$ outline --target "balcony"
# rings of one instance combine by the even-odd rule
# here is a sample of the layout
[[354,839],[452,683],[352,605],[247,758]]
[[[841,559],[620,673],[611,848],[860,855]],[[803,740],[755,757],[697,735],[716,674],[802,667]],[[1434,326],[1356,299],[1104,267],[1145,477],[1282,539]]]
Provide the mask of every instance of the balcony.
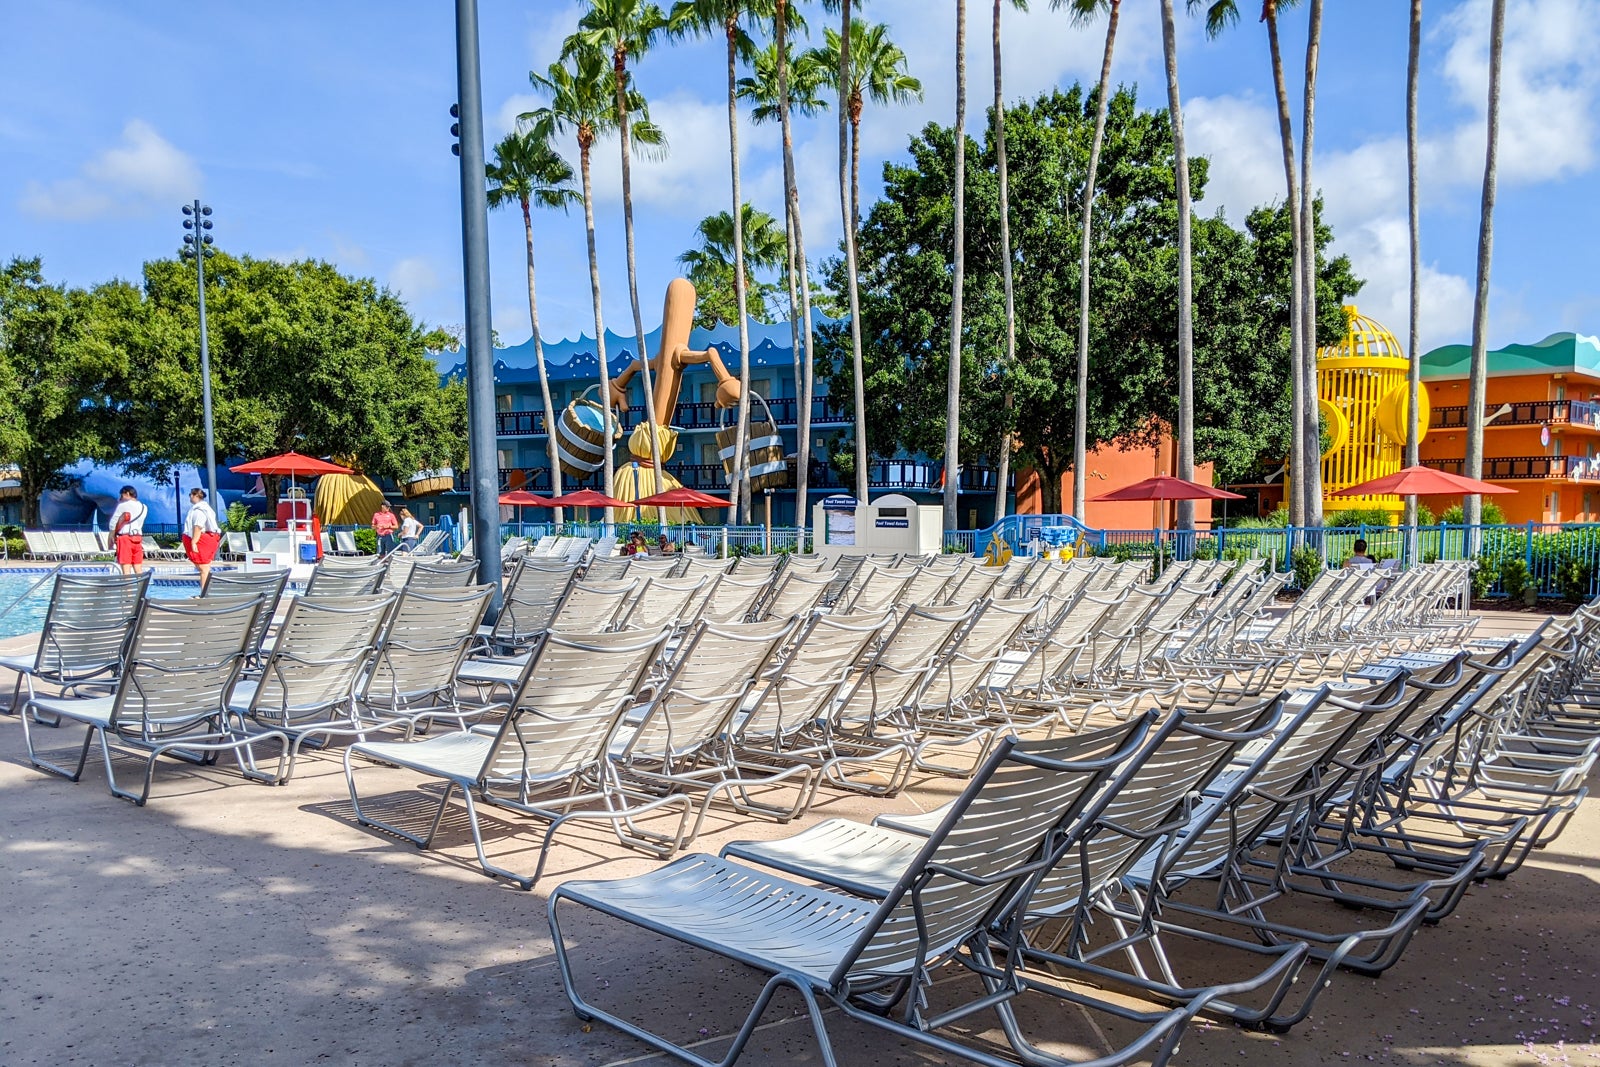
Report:
[[[869,467],[869,486],[879,491],[941,492],[941,464],[922,461],[889,460],[873,462]],[[727,485],[721,464],[669,463],[665,467],[685,487],[711,492],[726,491]],[[538,494],[552,492],[549,469],[545,467],[499,468],[499,490],[522,489]],[[960,483],[961,493],[991,493],[995,491],[997,472],[993,467],[968,464],[963,467]],[[841,479],[835,470],[821,462],[812,462],[808,490],[834,492],[854,490],[854,481]],[[568,491],[580,488],[602,488],[598,472],[581,481],[563,475],[563,488]],[[471,487],[467,471],[457,475],[456,491],[465,493]]]
[[[713,402],[682,402],[676,408],[674,425],[684,430],[714,430],[732,421],[733,411],[719,412]],[[501,437],[539,436],[545,433],[543,412],[538,410],[524,411],[504,411],[496,413],[496,434]],[[814,428],[831,427],[850,424],[852,420],[845,407],[837,404],[831,396],[819,396],[812,399],[811,421]],[[766,401],[779,427],[793,429],[797,424],[799,402],[796,398],[781,398]],[[647,418],[643,406],[631,406],[623,415],[621,420],[623,431],[629,431]],[[752,419],[761,418],[761,406],[757,404],[752,407]]]
[[[1600,403],[1574,400],[1553,400],[1510,404],[1510,412],[1491,418],[1488,428],[1537,425],[1567,426],[1600,431]],[[1467,427],[1467,405],[1433,408],[1430,420],[1430,429],[1463,429]]]
[[[1483,479],[1487,481],[1536,480],[1569,480],[1585,482],[1600,482],[1600,457],[1590,458],[1578,456],[1534,456],[1490,459],[1484,461]],[[1459,459],[1425,461],[1427,466],[1459,475],[1464,474],[1464,460]]]

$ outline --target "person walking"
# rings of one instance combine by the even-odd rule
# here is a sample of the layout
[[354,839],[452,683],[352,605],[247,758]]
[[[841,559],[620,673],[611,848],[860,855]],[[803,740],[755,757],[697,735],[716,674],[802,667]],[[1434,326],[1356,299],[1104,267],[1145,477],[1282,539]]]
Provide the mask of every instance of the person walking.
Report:
[[372,517],[371,527],[377,538],[377,551],[380,556],[386,555],[396,547],[396,539],[395,534],[399,524],[389,502],[384,501]]
[[423,531],[423,524],[405,507],[401,507],[399,514],[399,525],[400,547],[409,552],[415,550],[421,538]]
[[124,575],[134,575],[142,568],[144,561],[142,534],[143,523],[148,513],[148,507],[138,500],[137,490],[132,485],[125,485],[120,489],[119,502],[110,517],[110,528],[114,539],[115,559]]
[[208,581],[210,572],[221,538],[221,532],[214,509],[208,501],[206,492],[196,486],[189,494],[191,507],[184,521],[182,540],[186,556],[199,570],[202,593]]

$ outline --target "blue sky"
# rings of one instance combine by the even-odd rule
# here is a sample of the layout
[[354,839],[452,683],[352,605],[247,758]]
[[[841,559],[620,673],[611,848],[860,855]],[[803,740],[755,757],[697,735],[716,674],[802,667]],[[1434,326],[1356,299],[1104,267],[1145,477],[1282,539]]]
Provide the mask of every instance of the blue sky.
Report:
[[[455,95],[451,2],[216,4],[0,0],[0,256],[42,254],[49,276],[76,284],[136,275],[143,260],[178,248],[181,204],[198,194],[214,207],[218,244],[258,256],[325,258],[396,289],[428,323],[461,323],[458,177],[446,112]],[[1600,297],[1592,263],[1600,215],[1596,146],[1600,0],[1510,0],[1490,342],[1530,341],[1559,330],[1600,333]],[[1338,243],[1369,283],[1359,304],[1403,336],[1406,301],[1404,110],[1406,7],[1400,0],[1344,0],[1328,6],[1314,160]],[[1424,158],[1424,347],[1468,339],[1481,177],[1488,0],[1429,0],[1422,87]],[[658,324],[660,296],[700,217],[729,206],[724,58],[717,42],[666,45],[643,59],[637,77],[672,145],[666,159],[635,166],[641,297],[646,330]],[[1283,196],[1264,31],[1250,20],[1213,42],[1192,21],[1182,29],[1180,66],[1191,150],[1212,157],[1212,187],[1198,209],[1240,219],[1251,206]],[[953,115],[954,4],[929,0],[866,0],[863,15],[888,24],[927,89],[923,103],[864,116],[863,196],[876,195],[880,168],[924,122]],[[536,103],[526,73],[552,63],[580,5],[559,0],[480,0],[485,107],[491,140]],[[1102,27],[1079,29],[1038,0],[1029,14],[1006,11],[1005,74],[1011,100],[1098,74]],[[541,317],[547,336],[593,331],[581,212],[537,216]],[[809,246],[815,256],[837,245],[836,125],[831,114],[802,124],[796,139]],[[596,206],[607,327],[630,330],[615,141],[596,147]],[[512,210],[491,216],[494,324],[507,344],[528,336],[520,222]],[[1138,86],[1147,106],[1164,103],[1155,0],[1125,3],[1114,78]],[[776,129],[740,124],[746,198],[776,215],[782,203]],[[968,3],[972,128],[978,129],[991,88],[988,5]],[[1287,50],[1297,67],[1303,58],[1303,9],[1286,14]]]

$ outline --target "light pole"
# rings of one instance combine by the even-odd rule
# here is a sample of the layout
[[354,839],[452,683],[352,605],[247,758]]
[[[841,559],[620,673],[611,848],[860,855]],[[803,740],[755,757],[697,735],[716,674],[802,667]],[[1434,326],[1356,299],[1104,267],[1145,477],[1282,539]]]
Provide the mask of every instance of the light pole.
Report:
[[214,508],[221,505],[217,494],[212,397],[206,315],[204,261],[212,252],[213,237],[207,232],[214,227],[209,217],[212,213],[211,207],[202,205],[198,199],[183,206],[184,229],[195,231],[184,235],[184,254],[194,256],[197,272],[200,354],[208,500]]
[[459,139],[452,149],[460,158],[461,204],[468,378],[468,437],[471,477],[471,510],[480,581],[494,584],[489,616],[497,615],[501,605],[500,517],[491,320],[485,162],[479,58],[479,36],[476,0],[456,0],[458,102],[450,111],[458,120],[450,131]]

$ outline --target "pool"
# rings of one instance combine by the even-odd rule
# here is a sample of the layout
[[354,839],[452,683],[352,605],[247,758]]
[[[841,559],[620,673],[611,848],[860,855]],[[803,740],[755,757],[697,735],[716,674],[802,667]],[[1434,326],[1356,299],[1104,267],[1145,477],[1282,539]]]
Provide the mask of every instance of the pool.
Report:
[[[53,579],[47,579],[50,568],[11,568],[0,570],[0,611],[4,611],[26,593],[26,598],[0,618],[0,639],[38,632],[42,627],[53,587]],[[162,599],[178,599],[196,596],[199,591],[198,576],[191,574],[157,572],[148,587],[148,597]],[[107,574],[109,569],[102,567],[84,566],[64,568],[66,574]]]

